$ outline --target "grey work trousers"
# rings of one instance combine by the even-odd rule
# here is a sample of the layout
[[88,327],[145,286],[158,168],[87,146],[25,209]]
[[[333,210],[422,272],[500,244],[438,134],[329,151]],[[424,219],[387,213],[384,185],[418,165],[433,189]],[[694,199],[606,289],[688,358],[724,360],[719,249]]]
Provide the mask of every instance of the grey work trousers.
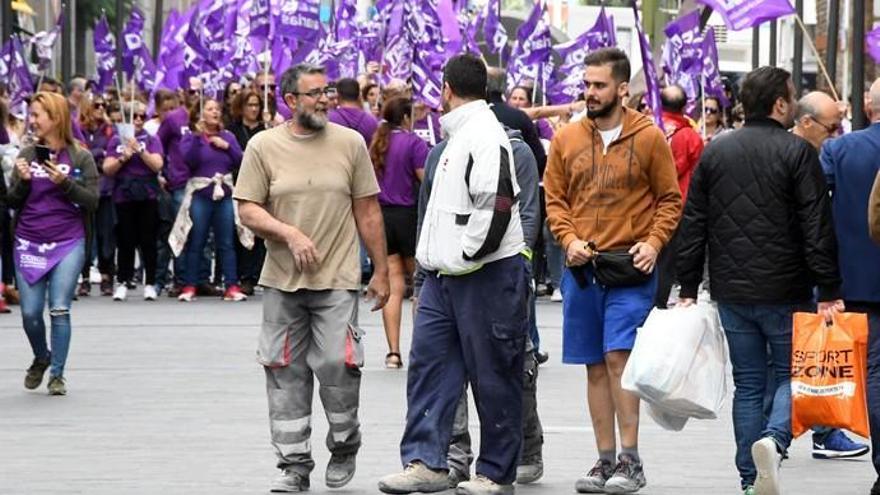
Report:
[[[356,291],[338,290],[284,292],[274,289],[267,289],[264,294],[264,311],[259,353],[265,369],[270,420],[271,440],[277,455],[279,469],[289,468],[305,476],[309,475],[315,464],[312,458],[310,439],[314,377],[318,380],[320,397],[329,425],[326,445],[331,454],[344,455],[356,453],[362,443],[358,415],[361,370],[345,366],[346,337],[350,326],[357,326],[357,295]],[[269,356],[279,357],[274,362]]]

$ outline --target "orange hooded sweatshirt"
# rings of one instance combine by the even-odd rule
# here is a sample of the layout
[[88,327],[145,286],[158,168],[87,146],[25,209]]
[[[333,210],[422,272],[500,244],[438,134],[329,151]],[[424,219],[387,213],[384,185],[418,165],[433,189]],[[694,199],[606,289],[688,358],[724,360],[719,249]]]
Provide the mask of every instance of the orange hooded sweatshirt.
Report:
[[620,136],[609,145],[606,154],[599,130],[591,119],[585,119],[568,125],[556,134],[551,143],[544,179],[547,216],[550,229],[565,250],[573,240],[594,241],[600,251],[628,248],[638,242],[647,242],[659,251],[666,245],[677,225],[682,209],[682,199],[674,160],[664,134],[648,117],[624,107],[623,126]]

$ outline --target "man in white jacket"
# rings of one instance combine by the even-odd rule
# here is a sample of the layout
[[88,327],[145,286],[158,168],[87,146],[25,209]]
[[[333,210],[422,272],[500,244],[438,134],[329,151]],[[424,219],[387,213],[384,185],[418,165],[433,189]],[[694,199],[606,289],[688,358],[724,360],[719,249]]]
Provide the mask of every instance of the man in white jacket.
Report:
[[382,478],[378,488],[385,493],[437,492],[447,490],[447,452],[456,408],[466,377],[473,389],[482,426],[480,455],[476,465],[476,479],[459,483],[456,494],[512,494],[522,437],[522,372],[525,340],[528,332],[528,281],[523,234],[517,197],[519,192],[509,138],[484,100],[486,92],[486,67],[481,60],[468,54],[451,58],[444,69],[443,99],[445,114],[440,121],[449,140],[436,170],[417,248],[417,260],[428,272],[420,296],[411,350],[407,394],[408,405],[407,422],[400,448],[404,472]]

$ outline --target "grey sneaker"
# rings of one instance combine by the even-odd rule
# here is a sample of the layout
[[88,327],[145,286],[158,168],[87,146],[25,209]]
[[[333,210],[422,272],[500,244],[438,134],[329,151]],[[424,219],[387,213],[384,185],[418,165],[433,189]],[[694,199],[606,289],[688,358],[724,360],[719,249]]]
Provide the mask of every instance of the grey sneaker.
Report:
[[527,459],[523,459],[521,464],[517,466],[516,475],[516,484],[527,484],[535,482],[543,476],[543,462],[541,456],[537,456]]
[[470,480],[470,476],[469,474],[452,467],[450,467],[448,475],[448,488],[453,489],[457,487],[459,483]]
[[606,483],[614,473],[614,468],[610,461],[600,459],[596,463],[585,476],[577,480],[575,487],[578,493],[604,493],[604,488]]
[[403,472],[386,476],[379,481],[378,487],[381,492],[391,494],[407,494],[415,492],[431,493],[444,491],[448,489],[448,474],[446,470],[433,470],[421,462],[415,461],[406,466]]
[[514,488],[512,484],[501,485],[482,475],[478,474],[474,479],[460,483],[456,489],[456,495],[514,495]]
[[67,391],[65,381],[62,376],[51,376],[47,386],[49,395],[56,396],[66,395]]
[[341,488],[350,482],[354,476],[356,468],[356,454],[342,455],[332,455],[327,467],[325,475],[325,484],[331,488]]
[[622,454],[618,456],[618,463],[612,476],[606,483],[604,489],[605,493],[612,494],[624,494],[635,493],[647,484],[643,469],[642,463],[638,462],[629,455]]
[[277,493],[291,493],[308,491],[310,486],[309,477],[298,473],[286,467],[273,481],[270,486],[270,492]]
[[50,365],[50,360],[43,361],[35,358],[32,363],[32,365],[28,368],[24,383],[26,388],[32,390],[37,388],[42,383],[45,372]]
[[757,475],[754,486],[754,493],[762,495],[779,495],[780,491],[779,480],[779,469],[782,456],[778,451],[776,441],[769,437],[766,437],[752,444],[751,450],[753,461],[757,471]]

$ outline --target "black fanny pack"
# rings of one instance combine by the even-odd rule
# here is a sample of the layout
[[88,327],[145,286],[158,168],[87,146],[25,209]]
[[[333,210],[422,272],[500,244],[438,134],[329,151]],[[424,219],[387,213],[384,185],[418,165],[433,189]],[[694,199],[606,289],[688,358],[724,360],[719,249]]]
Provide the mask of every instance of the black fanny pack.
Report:
[[[600,284],[607,287],[627,287],[640,285],[649,281],[652,275],[641,271],[634,266],[633,261],[634,256],[626,249],[601,252],[597,251],[591,262],[595,279]],[[572,274],[575,280],[582,289],[589,285],[585,267],[571,267]]]
[[123,198],[127,201],[145,201],[157,196],[160,189],[158,178],[156,177],[143,178],[139,177],[122,177],[116,179],[116,186],[121,192]]

